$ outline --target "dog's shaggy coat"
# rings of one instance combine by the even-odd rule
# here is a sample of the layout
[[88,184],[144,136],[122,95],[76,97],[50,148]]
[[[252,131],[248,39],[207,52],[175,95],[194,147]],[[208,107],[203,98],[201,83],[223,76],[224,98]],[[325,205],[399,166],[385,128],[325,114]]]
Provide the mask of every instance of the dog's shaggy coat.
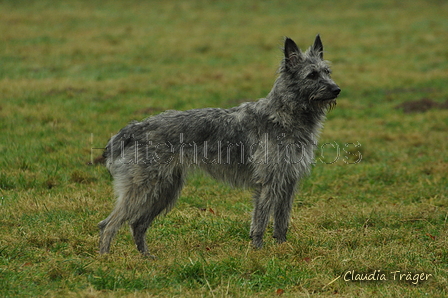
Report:
[[274,237],[280,243],[285,241],[295,189],[301,177],[309,173],[314,157],[314,151],[327,110],[333,107],[340,90],[330,77],[330,68],[323,58],[323,46],[318,34],[313,45],[303,54],[292,39],[285,38],[284,55],[275,84],[267,97],[254,102],[248,102],[229,109],[210,108],[185,111],[168,111],[140,122],[132,122],[109,140],[105,152],[106,164],[113,178],[117,199],[115,208],[107,218],[99,223],[100,233],[100,253],[108,253],[112,239],[121,225],[128,220],[137,248],[141,253],[150,255],[144,234],[156,216],[171,209],[179,196],[188,170],[192,168],[201,168],[217,179],[225,181],[235,186],[254,188],[254,208],[250,233],[254,247],[262,248],[264,233],[271,214],[274,219]]

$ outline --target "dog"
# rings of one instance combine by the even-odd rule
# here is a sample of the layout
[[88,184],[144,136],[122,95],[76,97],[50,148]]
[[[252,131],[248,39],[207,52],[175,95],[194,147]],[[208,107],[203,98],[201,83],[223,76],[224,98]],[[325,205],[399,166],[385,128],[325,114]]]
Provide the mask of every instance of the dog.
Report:
[[310,172],[319,135],[328,111],[334,107],[341,88],[331,79],[329,63],[323,59],[323,45],[318,34],[312,45],[303,53],[292,39],[284,38],[284,53],[273,88],[266,97],[253,102],[247,102],[229,109],[213,108],[196,109],[185,111],[167,111],[139,122],[133,121],[109,140],[103,155],[106,161],[106,165],[114,180],[114,187],[117,198],[115,207],[108,217],[99,223],[100,235],[100,254],[109,253],[112,239],[122,224],[128,221],[137,248],[142,254],[150,256],[145,237],[148,227],[159,214],[169,212],[178,199],[187,174],[192,169],[201,168],[213,177],[237,187],[248,187],[254,189],[252,221],[250,231],[253,246],[260,249],[263,245],[263,236],[271,215],[274,220],[273,236],[279,244],[285,241],[294,197],[299,180]]

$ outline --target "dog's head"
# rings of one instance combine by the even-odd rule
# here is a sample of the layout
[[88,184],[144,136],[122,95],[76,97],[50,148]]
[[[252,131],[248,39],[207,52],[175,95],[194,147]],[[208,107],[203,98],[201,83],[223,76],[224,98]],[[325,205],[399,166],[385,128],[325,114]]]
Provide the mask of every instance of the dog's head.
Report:
[[330,67],[328,62],[323,59],[323,46],[319,35],[317,35],[313,45],[304,53],[301,51],[293,40],[289,38],[285,38],[284,51],[284,59],[280,70],[285,80],[288,91],[294,92],[296,96],[296,100],[301,100],[301,106],[307,105],[311,108],[316,107],[320,109],[324,107],[332,108],[336,103],[336,99],[341,90],[337,84],[332,80]]

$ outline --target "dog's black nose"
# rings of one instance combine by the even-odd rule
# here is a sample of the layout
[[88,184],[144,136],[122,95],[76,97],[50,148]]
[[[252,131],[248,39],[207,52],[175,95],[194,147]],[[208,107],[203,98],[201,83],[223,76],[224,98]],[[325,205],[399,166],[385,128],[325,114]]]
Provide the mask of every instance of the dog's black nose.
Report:
[[332,94],[333,92],[334,96],[338,96],[341,90],[338,86],[336,86],[332,89]]

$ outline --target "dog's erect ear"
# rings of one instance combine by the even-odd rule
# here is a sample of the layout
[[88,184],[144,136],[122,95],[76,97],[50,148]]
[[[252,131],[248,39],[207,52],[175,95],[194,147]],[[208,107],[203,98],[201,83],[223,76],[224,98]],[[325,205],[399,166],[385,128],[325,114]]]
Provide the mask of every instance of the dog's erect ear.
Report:
[[323,46],[322,42],[320,38],[320,35],[318,34],[315,39],[314,44],[312,48],[312,51],[316,54],[322,59],[323,59]]
[[285,39],[284,53],[288,63],[292,66],[294,66],[298,65],[302,58],[302,54],[300,50],[292,39],[288,38]]

